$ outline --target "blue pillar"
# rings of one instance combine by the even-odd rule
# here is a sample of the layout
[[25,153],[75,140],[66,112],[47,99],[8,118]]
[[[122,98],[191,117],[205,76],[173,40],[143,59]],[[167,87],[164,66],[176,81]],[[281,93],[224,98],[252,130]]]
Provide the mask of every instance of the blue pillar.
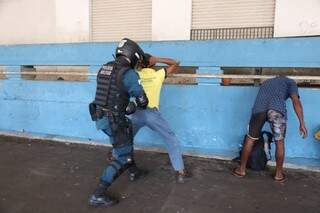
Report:
[[[221,67],[199,67],[196,72],[198,74],[223,74],[223,69],[222,71]],[[221,79],[219,78],[197,78],[197,83],[200,84],[207,84],[220,85]]]

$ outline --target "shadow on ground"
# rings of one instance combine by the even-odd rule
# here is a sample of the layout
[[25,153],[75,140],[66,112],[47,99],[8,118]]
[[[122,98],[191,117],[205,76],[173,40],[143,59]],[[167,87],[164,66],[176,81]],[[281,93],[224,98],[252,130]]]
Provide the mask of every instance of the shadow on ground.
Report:
[[0,213],[86,213],[90,212],[131,213],[148,212],[152,213],[163,212],[178,213],[234,212],[238,213],[263,212],[271,213],[286,212],[295,213],[320,212],[320,173],[316,173],[299,170],[287,170],[289,180],[284,184],[274,183],[271,178],[272,168],[265,172],[251,172],[243,179],[233,177],[230,173],[231,168],[235,166],[232,162],[190,157],[185,157],[186,164],[193,174],[193,180],[183,185],[176,185],[173,174],[167,155],[157,153],[136,151],[136,160],[139,166],[149,170],[150,174],[146,178],[130,183],[125,172],[110,189],[120,199],[120,203],[116,206],[108,209],[92,208],[87,205],[87,200],[98,182],[99,176],[107,162],[107,154],[110,149],[106,147],[30,140],[7,137],[0,137]]

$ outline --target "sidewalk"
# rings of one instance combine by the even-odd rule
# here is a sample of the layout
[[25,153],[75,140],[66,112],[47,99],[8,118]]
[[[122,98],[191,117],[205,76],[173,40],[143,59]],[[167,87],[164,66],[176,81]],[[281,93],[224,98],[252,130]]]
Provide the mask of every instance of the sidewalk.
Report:
[[136,160],[138,165],[149,170],[150,174],[146,178],[130,183],[125,172],[111,188],[112,192],[120,198],[120,203],[116,206],[108,209],[92,208],[87,205],[87,199],[94,189],[102,170],[107,163],[107,154],[110,149],[106,147],[74,144],[67,144],[55,142],[20,139],[9,137],[0,137],[0,213],[86,213],[90,212],[127,213],[145,212],[156,213],[160,212],[177,213],[222,213],[226,212],[243,213],[259,212],[274,213],[288,212],[293,213],[313,213],[320,212],[320,173],[298,170],[287,170],[288,181],[283,184],[274,183],[271,178],[272,168],[265,172],[248,172],[248,176],[242,179],[231,176],[230,170],[235,166],[232,162],[190,157],[185,158],[187,167],[191,170],[193,177],[192,181],[182,185],[175,184],[173,174],[167,155],[157,153],[136,151]]

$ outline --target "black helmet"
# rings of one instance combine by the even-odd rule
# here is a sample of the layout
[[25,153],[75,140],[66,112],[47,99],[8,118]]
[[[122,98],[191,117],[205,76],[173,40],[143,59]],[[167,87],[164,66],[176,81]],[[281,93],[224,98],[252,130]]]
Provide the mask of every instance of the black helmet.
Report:
[[120,56],[121,55],[126,57],[130,60],[130,64],[133,69],[137,64],[138,62],[139,61],[143,60],[143,57],[144,53],[137,43],[127,38],[123,38],[118,45],[118,46],[116,49],[116,57]]

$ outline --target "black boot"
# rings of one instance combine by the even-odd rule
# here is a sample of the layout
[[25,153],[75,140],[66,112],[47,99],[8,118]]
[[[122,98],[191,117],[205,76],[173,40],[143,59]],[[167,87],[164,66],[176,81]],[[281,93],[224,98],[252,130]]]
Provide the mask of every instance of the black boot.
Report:
[[94,207],[110,207],[118,203],[118,200],[106,195],[105,193],[109,185],[110,184],[108,184],[101,182],[100,182],[97,187],[94,193],[89,199],[89,205],[90,205]]

